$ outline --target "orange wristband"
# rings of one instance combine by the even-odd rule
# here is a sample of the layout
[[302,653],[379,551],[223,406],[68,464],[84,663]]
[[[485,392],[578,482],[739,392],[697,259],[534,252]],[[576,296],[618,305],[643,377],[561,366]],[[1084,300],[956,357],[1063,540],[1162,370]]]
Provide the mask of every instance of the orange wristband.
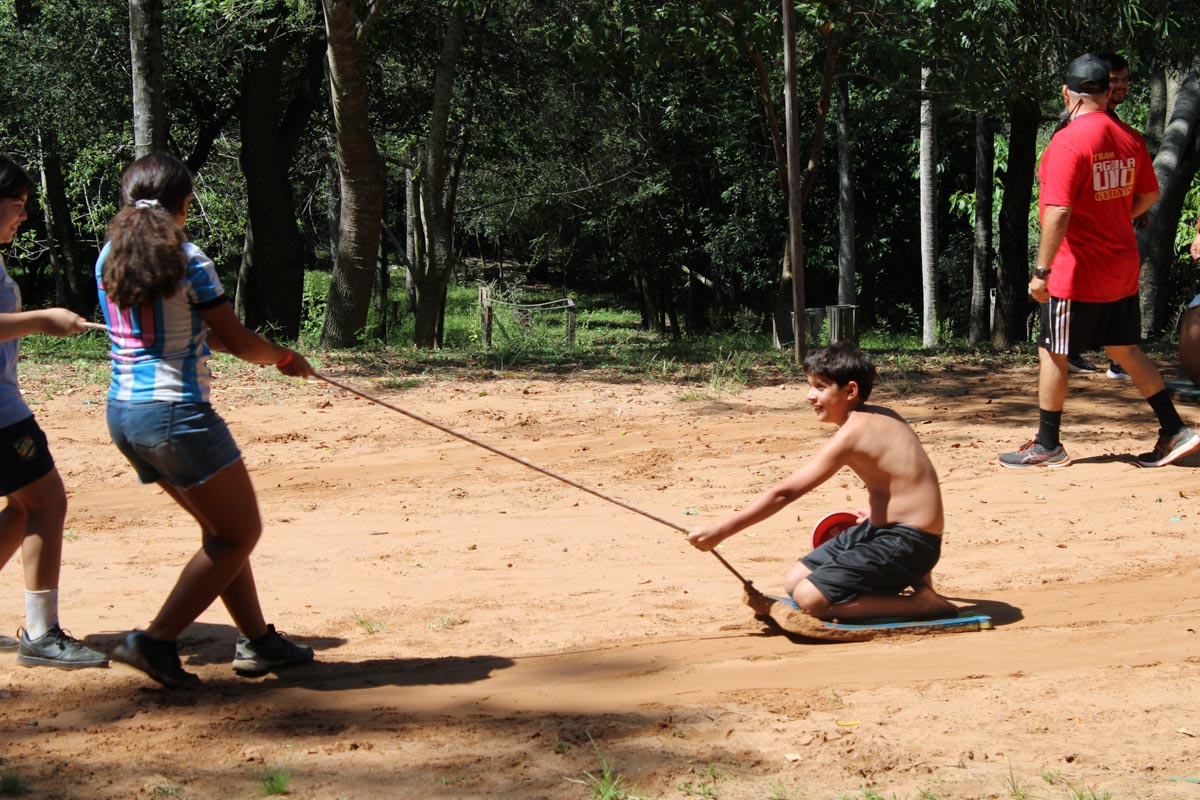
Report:
[[289,349],[283,358],[274,364],[277,368],[281,368],[289,364],[294,358],[295,354],[294,350]]

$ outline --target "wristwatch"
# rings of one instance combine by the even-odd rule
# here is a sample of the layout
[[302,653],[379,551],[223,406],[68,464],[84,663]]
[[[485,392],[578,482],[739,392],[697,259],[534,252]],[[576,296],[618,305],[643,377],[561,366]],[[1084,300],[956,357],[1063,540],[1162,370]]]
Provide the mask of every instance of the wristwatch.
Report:
[[1033,277],[1044,280],[1051,274],[1051,269],[1043,267],[1036,267],[1033,271]]

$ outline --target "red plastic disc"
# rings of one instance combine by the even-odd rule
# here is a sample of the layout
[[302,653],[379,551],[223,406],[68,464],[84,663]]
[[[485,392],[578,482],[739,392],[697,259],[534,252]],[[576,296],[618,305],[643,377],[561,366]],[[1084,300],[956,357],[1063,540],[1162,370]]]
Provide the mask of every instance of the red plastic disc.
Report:
[[812,544],[814,549],[858,522],[858,514],[850,511],[837,511],[828,514],[819,520],[814,527],[812,537]]

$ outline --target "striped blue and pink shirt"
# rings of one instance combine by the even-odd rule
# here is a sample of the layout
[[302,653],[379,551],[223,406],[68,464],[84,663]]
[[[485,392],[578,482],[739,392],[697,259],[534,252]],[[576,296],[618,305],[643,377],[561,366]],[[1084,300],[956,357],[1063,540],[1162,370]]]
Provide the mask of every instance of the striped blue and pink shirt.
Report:
[[112,367],[109,399],[131,402],[209,402],[211,374],[207,363],[210,351],[205,341],[209,330],[199,312],[225,301],[225,295],[213,262],[197,247],[189,242],[183,245],[187,261],[181,287],[173,296],[132,308],[120,309],[107,295],[103,286],[103,270],[111,245],[106,243],[96,263],[96,278],[102,312],[109,328]]

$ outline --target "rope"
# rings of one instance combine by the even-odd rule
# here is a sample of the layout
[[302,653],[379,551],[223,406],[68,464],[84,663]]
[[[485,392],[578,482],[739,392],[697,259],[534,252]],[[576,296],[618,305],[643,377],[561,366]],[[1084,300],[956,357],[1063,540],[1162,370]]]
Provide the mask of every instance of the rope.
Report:
[[[416,413],[411,412],[361,391],[339,381],[314,372],[316,378],[364,399],[397,412],[417,421],[435,428],[447,434],[475,445],[606,501],[614,504],[685,534],[689,532],[687,528],[613,497],[540,466],[524,458],[516,456]],[[752,582],[743,577],[733,566],[713,549],[710,553],[730,572],[741,582],[747,591],[758,594],[757,590],[752,588]]]
[[491,306],[500,306],[524,310],[536,311],[539,310],[559,310],[571,307],[573,301],[567,299],[551,301],[535,304],[523,304],[494,299],[489,297],[485,302]]

